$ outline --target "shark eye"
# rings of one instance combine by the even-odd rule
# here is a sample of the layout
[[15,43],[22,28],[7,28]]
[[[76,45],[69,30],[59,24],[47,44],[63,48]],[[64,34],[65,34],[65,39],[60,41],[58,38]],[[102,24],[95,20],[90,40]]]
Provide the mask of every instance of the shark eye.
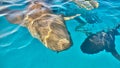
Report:
[[41,5],[42,8],[45,6]]

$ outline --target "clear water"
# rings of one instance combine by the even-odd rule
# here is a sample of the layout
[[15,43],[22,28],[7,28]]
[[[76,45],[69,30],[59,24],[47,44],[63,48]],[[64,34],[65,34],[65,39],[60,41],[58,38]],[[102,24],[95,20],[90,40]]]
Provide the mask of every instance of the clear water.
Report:
[[[114,58],[111,54],[104,51],[101,52],[97,54],[91,55],[85,54],[81,52],[80,47],[81,44],[87,36],[84,33],[80,32],[76,32],[75,29],[80,23],[73,19],[73,20],[66,21],[66,25],[68,29],[68,30],[71,34],[72,40],[73,40],[73,44],[69,49],[59,53],[57,53],[48,49],[38,40],[32,37],[26,28],[13,24],[12,24],[6,20],[4,16],[0,16],[0,68],[120,68],[120,62]],[[59,11],[59,13],[62,13],[67,16],[68,15],[73,15],[79,13],[81,13],[83,18],[88,18],[89,20],[87,21],[92,22],[98,22],[98,23],[93,25],[89,24],[88,24],[83,28],[93,31],[93,32],[105,29],[113,28],[117,23],[120,23],[120,0],[98,0],[98,1],[100,4],[99,8],[89,11],[82,10],[80,9],[73,3],[67,3],[67,5],[64,5],[66,10],[62,11]],[[16,0],[11,0],[12,4],[15,1],[17,5],[18,4],[23,4],[20,6],[13,6],[9,8],[12,9],[19,9],[24,9],[27,4],[23,2],[25,1],[19,0],[18,1],[17,3]],[[119,53],[120,53],[120,36],[116,36],[116,48]],[[100,18],[97,20],[93,21],[92,18],[97,18],[93,16],[96,15]],[[73,10],[76,8],[77,8],[77,10]],[[10,3],[8,1],[8,3],[6,5]],[[88,14],[89,16],[89,17],[87,16]]]

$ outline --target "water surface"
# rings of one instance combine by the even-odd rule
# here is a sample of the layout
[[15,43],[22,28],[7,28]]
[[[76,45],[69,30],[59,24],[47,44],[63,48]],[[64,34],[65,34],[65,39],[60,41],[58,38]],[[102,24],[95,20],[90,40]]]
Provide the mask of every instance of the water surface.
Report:
[[[13,24],[7,21],[5,17],[0,14],[1,15],[0,18],[0,68],[120,68],[120,62],[114,58],[111,54],[104,51],[97,54],[91,55],[85,54],[81,52],[80,47],[81,44],[87,36],[84,33],[80,32],[76,32],[75,29],[80,23],[77,21],[73,19],[73,20],[66,21],[66,25],[68,29],[68,30],[71,34],[71,36],[73,41],[73,45],[67,50],[57,53],[47,48],[38,40],[32,37],[26,28],[18,25]],[[63,14],[66,16],[74,15],[75,14],[79,13],[81,14],[83,18],[88,18],[88,21],[91,22],[96,22],[94,25],[88,24],[84,26],[84,28],[94,32],[99,31],[105,29],[113,28],[117,23],[120,23],[120,1],[118,0],[98,0],[98,1],[100,4],[100,6],[96,9],[88,11],[80,8],[78,8],[78,6],[73,3],[68,3],[64,5],[65,10],[55,11],[57,14]],[[12,3],[12,6],[8,7],[12,10],[15,9],[21,9],[19,10],[25,9],[25,7],[29,4],[22,0],[14,1],[10,0],[12,1],[1,3],[0,7],[2,6],[11,5],[11,3]],[[116,48],[119,53],[120,53],[120,36],[116,36]],[[96,18],[93,16],[96,15],[99,17],[99,20],[92,20],[92,18]],[[77,9],[76,11],[73,9]],[[15,5],[13,5],[13,4],[17,4]]]

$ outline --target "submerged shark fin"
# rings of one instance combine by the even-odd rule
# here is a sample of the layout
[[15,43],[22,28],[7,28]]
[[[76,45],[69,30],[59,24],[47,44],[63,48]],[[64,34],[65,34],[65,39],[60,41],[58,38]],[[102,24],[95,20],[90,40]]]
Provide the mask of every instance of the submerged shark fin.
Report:
[[115,48],[114,50],[112,50],[111,54],[117,59],[120,61],[120,54],[118,54],[118,53]]
[[17,11],[12,11],[7,15],[6,16],[7,19],[10,23],[19,24],[23,25],[23,21],[25,12],[20,10],[15,10]]

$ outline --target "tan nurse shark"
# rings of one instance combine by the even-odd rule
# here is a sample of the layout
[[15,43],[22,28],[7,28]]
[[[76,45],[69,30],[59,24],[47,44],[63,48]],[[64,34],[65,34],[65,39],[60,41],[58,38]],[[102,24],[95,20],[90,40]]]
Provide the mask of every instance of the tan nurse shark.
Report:
[[35,1],[31,3],[25,10],[21,11],[17,11],[11,12],[7,15],[6,16],[7,20],[11,22],[11,23],[18,24],[19,24],[27,28],[33,37],[34,37],[41,41],[46,47],[51,49],[55,51],[61,51],[66,49],[70,47],[72,43],[69,32],[68,31],[64,23],[65,20],[73,19],[75,17],[81,15],[79,14],[78,14],[74,16],[68,17],[64,17],[61,15],[52,14],[54,13],[52,12],[50,7],[43,2],[42,2]]
[[[6,15],[7,20],[10,21],[10,22],[15,24],[19,24],[27,28],[33,37],[36,38],[42,42],[46,47],[51,49],[55,51],[61,51],[67,49],[71,46],[72,42],[70,36],[70,35],[64,23],[65,23],[65,20],[69,20],[75,18],[76,16],[80,16],[80,14],[76,14],[75,16],[67,17],[63,17],[62,15],[58,15],[54,14],[49,6],[43,1],[34,1],[30,3],[30,4],[25,10],[21,11],[22,10],[16,11],[18,10],[8,13],[10,14]],[[98,4],[96,5],[97,2],[92,0],[87,1],[85,0],[71,0],[76,3],[80,6],[89,10],[93,8],[88,8],[88,6],[93,5],[91,6],[96,7],[98,6]],[[88,4],[87,2],[89,2],[89,5]]]

